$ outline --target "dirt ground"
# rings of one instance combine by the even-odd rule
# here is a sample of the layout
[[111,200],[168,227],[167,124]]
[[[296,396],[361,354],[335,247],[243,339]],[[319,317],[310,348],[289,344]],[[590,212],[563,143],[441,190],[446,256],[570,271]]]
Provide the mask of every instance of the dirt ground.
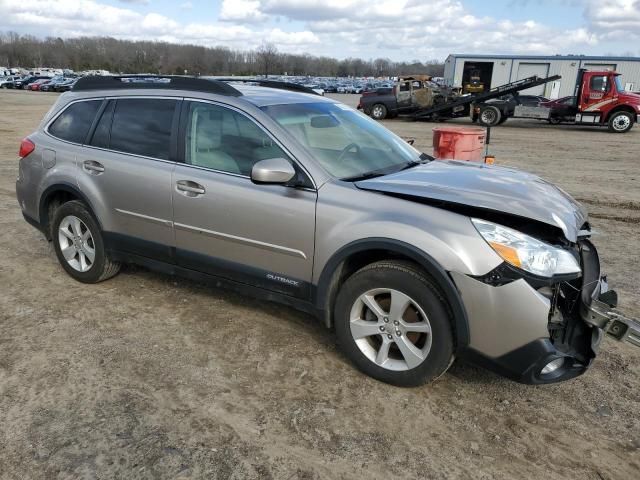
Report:
[[[32,131],[54,100],[55,94],[0,90],[0,422],[0,479],[212,478],[217,479],[425,478],[432,479],[640,479],[640,349],[606,340],[594,367],[581,378],[557,385],[527,387],[475,367],[457,362],[438,382],[422,388],[400,389],[377,382],[356,371],[334,346],[333,335],[308,316],[281,306],[261,302],[131,266],[112,280],[96,285],[81,285],[63,273],[50,246],[38,232],[23,221],[14,193],[19,140]],[[511,121],[493,130],[492,149],[499,162],[531,170],[562,186],[590,208],[605,269],[626,313],[640,318],[640,127],[625,135],[571,126],[553,127],[534,122]],[[431,123],[385,122],[388,127],[430,152]],[[353,104],[354,96],[338,97]]]

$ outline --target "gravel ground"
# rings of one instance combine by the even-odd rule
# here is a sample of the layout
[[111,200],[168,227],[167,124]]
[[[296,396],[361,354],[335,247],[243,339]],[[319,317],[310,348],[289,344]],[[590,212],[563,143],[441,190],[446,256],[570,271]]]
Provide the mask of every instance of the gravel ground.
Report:
[[[593,368],[580,378],[559,385],[529,386],[517,384],[475,367],[457,362],[438,382],[422,388],[398,389],[375,381],[357,372],[334,347],[333,335],[308,316],[282,306],[261,302],[131,266],[112,280],[96,285],[80,285],[64,274],[44,237],[23,221],[14,193],[19,140],[32,131],[55,98],[55,94],[0,90],[0,378],[0,479],[97,478],[237,478],[318,479],[322,478],[629,479],[640,477],[640,350],[607,339]],[[492,148],[499,162],[531,170],[558,184],[589,206],[605,268],[627,314],[640,318],[640,241],[640,127],[623,136],[601,130],[568,126],[552,127],[535,122],[511,121],[493,131]],[[384,124],[430,153],[431,124],[393,120]],[[354,105],[354,95],[338,97]]]

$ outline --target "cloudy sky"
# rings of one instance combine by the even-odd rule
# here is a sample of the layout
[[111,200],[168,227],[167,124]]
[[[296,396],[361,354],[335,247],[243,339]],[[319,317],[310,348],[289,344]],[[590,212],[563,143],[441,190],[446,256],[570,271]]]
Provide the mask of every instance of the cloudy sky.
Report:
[[353,56],[365,58],[388,57],[395,60],[444,59],[449,53],[598,54],[632,55],[640,56],[640,0],[0,0],[0,30],[46,36],[72,37],[86,35],[96,35],[132,39],[149,39],[246,49],[254,48],[264,41],[273,42],[281,52],[305,52],[342,58]]

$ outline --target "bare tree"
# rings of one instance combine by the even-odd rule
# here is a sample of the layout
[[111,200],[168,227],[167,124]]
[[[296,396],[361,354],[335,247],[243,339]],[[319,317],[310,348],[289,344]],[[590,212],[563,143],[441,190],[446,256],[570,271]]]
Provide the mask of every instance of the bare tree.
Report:
[[121,40],[109,37],[48,38],[42,39],[28,35],[21,35],[14,32],[0,33],[0,65],[10,67],[51,67],[72,69],[76,71],[102,69],[117,73],[161,73],[205,75],[243,75],[270,74],[285,72],[299,76],[393,76],[411,74],[427,74],[442,76],[444,65],[438,61],[394,62],[388,59],[365,60],[357,58],[339,59],[313,56],[308,54],[288,54],[279,52],[273,44],[264,43],[257,50],[241,51],[219,46],[209,47],[162,42]]
[[269,73],[273,71],[278,58],[278,51],[275,45],[271,43],[267,42],[263,42],[256,51],[257,57],[262,69],[264,76],[268,77]]

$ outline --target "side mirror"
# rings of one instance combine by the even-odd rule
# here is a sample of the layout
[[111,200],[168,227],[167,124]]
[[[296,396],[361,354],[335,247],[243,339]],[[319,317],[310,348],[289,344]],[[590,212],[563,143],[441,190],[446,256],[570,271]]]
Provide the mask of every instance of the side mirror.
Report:
[[283,158],[273,158],[262,160],[254,164],[251,173],[251,180],[257,184],[284,184],[290,181],[297,173],[289,161]]

